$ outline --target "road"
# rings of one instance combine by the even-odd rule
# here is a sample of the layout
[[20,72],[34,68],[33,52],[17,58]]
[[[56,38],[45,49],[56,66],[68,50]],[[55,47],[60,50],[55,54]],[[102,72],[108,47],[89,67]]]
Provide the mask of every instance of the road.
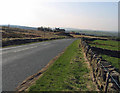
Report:
[[56,40],[44,42],[42,42],[31,44],[18,46],[14,47],[4,48],[2,50],[2,91],[14,91],[17,86],[24,80],[31,75],[35,74],[36,73],[41,70],[44,66],[48,64],[49,61],[56,56],[61,52],[62,52],[64,48],[71,44],[75,39],[63,39],[59,40]]

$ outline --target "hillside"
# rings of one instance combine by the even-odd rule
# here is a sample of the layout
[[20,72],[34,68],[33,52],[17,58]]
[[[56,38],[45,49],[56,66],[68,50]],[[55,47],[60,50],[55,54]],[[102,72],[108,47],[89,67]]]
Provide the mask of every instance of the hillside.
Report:
[[90,35],[101,36],[109,36],[118,37],[118,32],[116,31],[101,31],[97,30],[99,31],[96,30],[92,30],[82,29],[68,28],[63,28],[67,31],[65,32],[76,32],[82,34]]
[[57,31],[59,32],[49,31],[33,30],[24,29],[9,27],[3,26],[1,31],[2,33],[2,42],[3,46],[13,45],[26,44],[24,43],[36,42],[46,40],[48,40],[62,38],[67,38],[71,36],[69,35],[64,32],[61,32]]
[[0,25],[1,27],[6,26],[4,27],[8,27],[8,26],[12,28],[17,28],[29,30],[37,30],[37,28],[35,27],[21,26],[19,25]]
[[[82,34],[90,35],[101,36],[107,36],[118,37],[118,32],[116,31],[104,31],[96,30],[82,29],[73,28],[69,28],[59,27],[66,30],[66,32],[76,32]],[[26,26],[14,25],[9,25],[11,28],[16,28],[28,30],[37,30],[37,27],[30,27]],[[8,25],[4,25],[0,25],[0,27],[3,26],[8,27]]]

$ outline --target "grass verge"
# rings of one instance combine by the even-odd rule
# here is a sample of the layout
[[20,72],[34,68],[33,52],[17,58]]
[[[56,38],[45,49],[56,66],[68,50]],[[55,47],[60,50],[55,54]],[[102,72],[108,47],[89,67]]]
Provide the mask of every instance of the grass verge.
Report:
[[82,51],[81,47],[80,49],[79,46],[80,40],[77,40],[73,42],[59,58],[54,62],[42,76],[38,79],[34,85],[33,85],[28,89],[29,93],[33,93],[38,91],[86,91],[94,89],[92,82],[92,80],[90,80],[90,72],[86,65]]

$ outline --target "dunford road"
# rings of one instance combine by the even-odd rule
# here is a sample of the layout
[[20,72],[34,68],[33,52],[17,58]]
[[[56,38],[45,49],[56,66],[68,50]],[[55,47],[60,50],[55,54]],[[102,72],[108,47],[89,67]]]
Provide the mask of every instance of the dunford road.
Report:
[[36,43],[24,45],[16,46],[15,47],[3,48],[1,53],[2,55],[2,91],[14,91],[17,86],[24,80],[31,75],[35,74],[48,64],[48,62],[64,50],[67,46],[71,44],[75,39],[59,39],[61,40],[57,40],[42,42]]

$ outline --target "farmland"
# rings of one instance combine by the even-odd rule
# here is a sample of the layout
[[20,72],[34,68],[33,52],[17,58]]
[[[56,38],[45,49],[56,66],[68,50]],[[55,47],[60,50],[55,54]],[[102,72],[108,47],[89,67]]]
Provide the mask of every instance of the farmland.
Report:
[[120,50],[120,46],[119,48],[120,41],[110,40],[91,40],[93,41],[88,41],[89,45],[94,48],[92,49],[94,50],[98,50],[96,52],[102,56],[102,58],[110,63],[111,63],[111,66],[112,64],[115,68],[119,69],[120,72],[120,55],[119,57]]
[[96,47],[105,49],[119,51],[120,50],[118,45],[120,42],[111,40],[96,40],[90,43],[92,44],[89,45],[93,46],[97,46]]

